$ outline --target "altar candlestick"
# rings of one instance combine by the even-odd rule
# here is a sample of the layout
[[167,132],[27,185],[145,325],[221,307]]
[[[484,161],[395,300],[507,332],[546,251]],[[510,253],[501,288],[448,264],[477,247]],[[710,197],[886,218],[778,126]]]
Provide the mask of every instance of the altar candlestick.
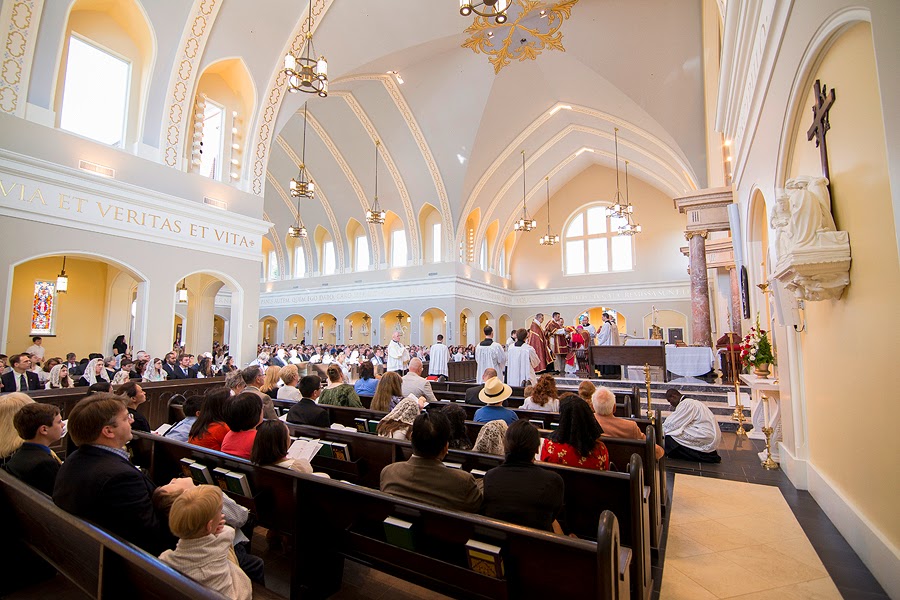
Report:
[[769,427],[770,422],[769,415],[768,401],[768,397],[761,393],[761,398],[763,403],[764,413],[764,427]]

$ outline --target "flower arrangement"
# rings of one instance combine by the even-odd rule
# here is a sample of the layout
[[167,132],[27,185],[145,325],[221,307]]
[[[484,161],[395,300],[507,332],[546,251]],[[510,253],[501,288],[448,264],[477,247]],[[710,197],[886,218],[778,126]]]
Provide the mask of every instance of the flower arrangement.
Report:
[[767,331],[761,329],[759,319],[758,314],[755,327],[751,327],[750,333],[744,339],[741,345],[741,361],[746,366],[758,367],[769,364],[774,364],[775,360],[773,353],[771,343]]

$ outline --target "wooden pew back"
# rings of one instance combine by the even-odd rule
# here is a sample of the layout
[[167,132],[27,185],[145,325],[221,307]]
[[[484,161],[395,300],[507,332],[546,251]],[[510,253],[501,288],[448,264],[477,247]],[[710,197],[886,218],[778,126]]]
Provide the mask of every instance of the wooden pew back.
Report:
[[174,570],[140,549],[56,507],[50,498],[31,488],[6,472],[0,469],[0,511],[5,515],[4,544],[17,545],[21,543],[35,552],[90,597],[223,600],[224,596],[206,588]]

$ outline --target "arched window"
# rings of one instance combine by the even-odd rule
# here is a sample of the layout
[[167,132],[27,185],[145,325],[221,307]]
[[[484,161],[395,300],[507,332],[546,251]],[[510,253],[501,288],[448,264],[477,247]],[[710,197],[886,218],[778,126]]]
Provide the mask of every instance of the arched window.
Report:
[[631,270],[634,266],[633,255],[633,236],[617,235],[618,227],[625,221],[606,217],[606,205],[596,204],[587,207],[571,217],[565,229],[564,240],[564,271],[566,275],[579,275]]
[[267,264],[267,279],[271,281],[276,280],[280,278],[279,268],[277,254],[274,249],[269,251],[268,255]]
[[442,227],[440,222],[432,224],[432,262],[441,262],[442,250],[441,242],[442,236]]
[[322,275],[331,275],[336,273],[336,262],[334,244],[332,240],[328,239],[323,244]]
[[355,271],[366,271],[369,267],[370,257],[368,241],[365,235],[358,235],[355,239]]
[[301,278],[305,276],[306,268],[306,259],[304,249],[301,244],[296,244],[294,248],[294,258],[293,262],[294,266],[294,278]]
[[407,265],[407,243],[405,231],[402,229],[396,229],[391,232],[391,267],[402,267]]

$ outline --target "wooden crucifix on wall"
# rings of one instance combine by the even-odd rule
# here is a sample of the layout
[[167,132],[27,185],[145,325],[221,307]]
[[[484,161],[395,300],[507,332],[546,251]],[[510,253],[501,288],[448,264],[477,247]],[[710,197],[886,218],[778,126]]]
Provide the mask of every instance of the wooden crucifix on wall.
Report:
[[819,150],[823,176],[829,180],[829,193],[831,184],[826,145],[826,133],[830,129],[829,112],[835,101],[836,96],[833,88],[830,90],[817,79],[814,85],[815,103],[812,107],[813,115],[813,121],[807,132],[808,141],[815,139],[816,146]]

